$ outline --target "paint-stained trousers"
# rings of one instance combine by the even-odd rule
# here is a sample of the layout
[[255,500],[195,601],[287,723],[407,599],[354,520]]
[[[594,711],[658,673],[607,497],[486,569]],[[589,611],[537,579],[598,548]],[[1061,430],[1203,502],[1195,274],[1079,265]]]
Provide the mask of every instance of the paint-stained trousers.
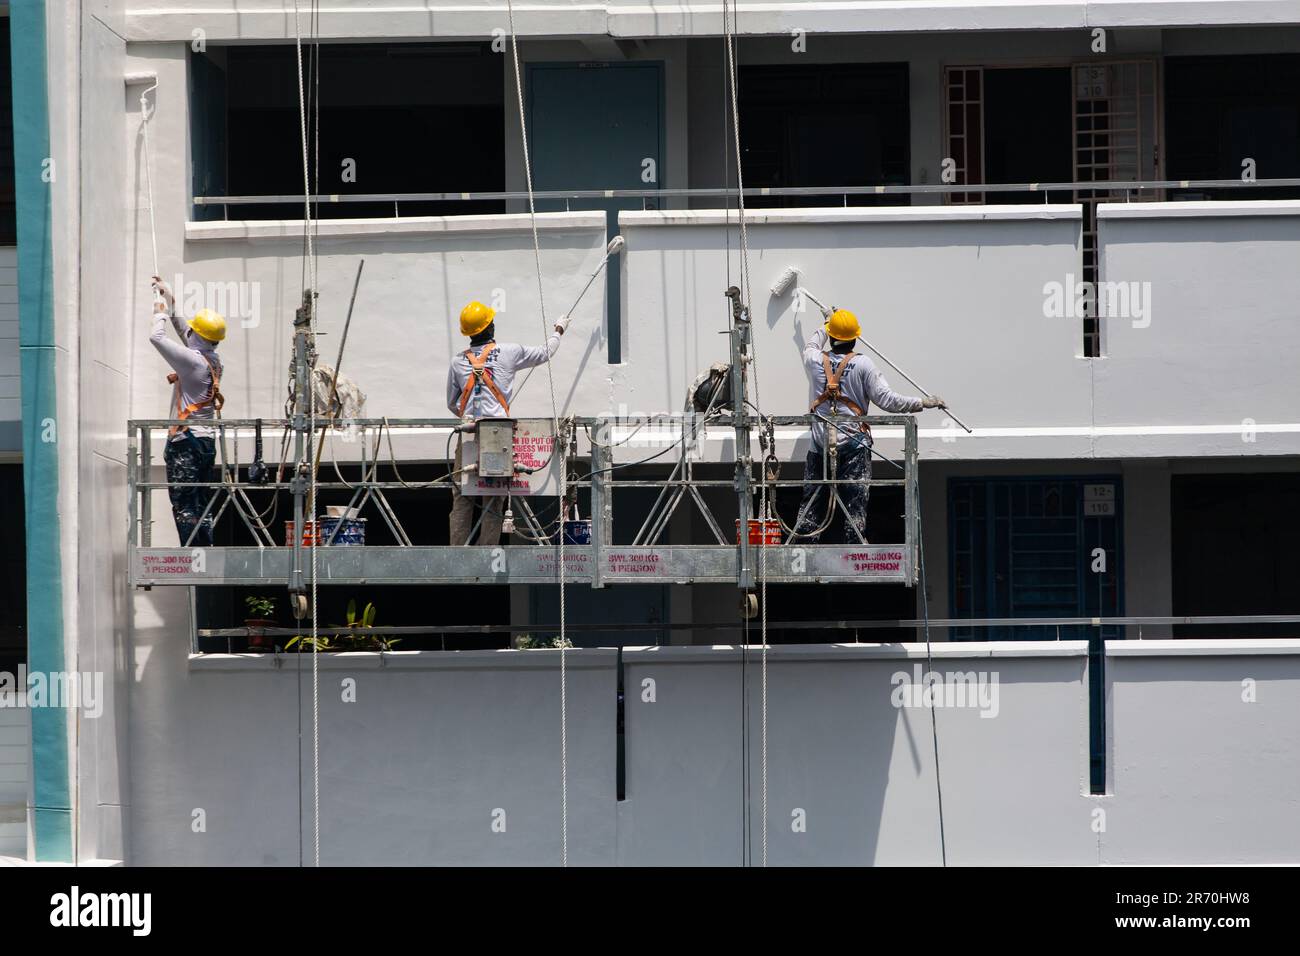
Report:
[[842,506],[841,513],[846,512],[845,541],[851,544],[866,542],[866,521],[871,471],[870,438],[860,440],[854,439],[839,445],[836,479],[846,483],[836,485],[812,484],[825,478],[822,450],[815,448],[808,453],[805,464],[803,495],[795,527],[796,539],[815,544],[827,529],[827,506],[837,492]]
[[[477,540],[478,545],[497,545],[500,541],[506,503],[505,496],[482,497],[476,498],[463,495],[460,490],[460,474],[453,477],[452,490],[453,502],[451,510],[449,528],[449,544],[454,545],[467,545],[474,522],[475,500],[479,502],[484,510]],[[453,468],[458,474],[462,466],[462,449],[458,439]]]
[[209,501],[216,492],[216,488],[172,487],[175,483],[210,481],[215,460],[215,439],[206,437],[197,437],[188,431],[166,443],[164,456],[171,506],[181,546],[208,547],[213,545],[213,509],[199,522]]

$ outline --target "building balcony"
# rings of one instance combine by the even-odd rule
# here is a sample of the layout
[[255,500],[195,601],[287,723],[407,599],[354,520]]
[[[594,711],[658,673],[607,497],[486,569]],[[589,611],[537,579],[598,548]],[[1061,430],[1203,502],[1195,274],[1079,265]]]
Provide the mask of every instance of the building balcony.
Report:
[[[1300,328],[1289,316],[1300,283],[1290,265],[1300,253],[1300,202],[1274,201],[1102,204],[1098,213],[1098,284],[1086,283],[1081,258],[1081,211],[1078,205],[761,209],[748,212],[744,263],[734,210],[622,211],[616,221],[627,247],[610,265],[618,270],[617,302],[598,280],[583,294],[553,365],[560,414],[631,417],[680,413],[691,381],[713,362],[726,361],[727,286],[748,286],[761,405],[765,414],[803,414],[809,399],[800,351],[822,320],[816,306],[793,288],[776,297],[770,288],[788,267],[818,300],[857,312],[873,358],[897,392],[917,393],[879,354],[948,403],[974,430],[969,435],[936,411],[919,416],[922,459],[1193,457],[1300,453],[1300,384],[1287,366],[1300,345]],[[366,258],[343,370],[366,393],[368,417],[439,417],[445,413],[445,368],[463,344],[454,320],[462,303],[476,297],[497,306],[500,338],[535,343],[543,336],[528,216],[493,215],[321,221],[318,242],[322,358],[331,363],[358,263]],[[276,417],[282,412],[292,310],[301,296],[300,270],[283,267],[301,252],[301,224],[293,221],[190,222],[178,289],[185,307],[212,306],[231,316],[232,333],[223,347],[227,417]],[[547,322],[567,311],[601,264],[609,229],[604,211],[543,213],[538,216]],[[544,418],[552,413],[544,368],[516,400],[515,415]],[[135,418],[157,409],[158,384],[139,376],[132,384]],[[1084,357],[1084,317],[1096,314],[1102,354]],[[807,437],[785,429],[777,438],[781,455],[798,456]],[[157,359],[142,339],[132,344],[136,369]],[[406,448],[414,458],[441,452],[431,446]],[[886,435],[881,449],[898,451],[898,436]]]

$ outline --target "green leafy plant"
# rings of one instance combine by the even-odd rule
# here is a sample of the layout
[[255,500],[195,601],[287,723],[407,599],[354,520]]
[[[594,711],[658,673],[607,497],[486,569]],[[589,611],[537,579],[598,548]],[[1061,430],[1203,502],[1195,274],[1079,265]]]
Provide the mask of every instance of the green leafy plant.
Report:
[[363,627],[368,628],[373,627],[376,611],[373,603],[367,603],[359,618],[357,614],[357,601],[353,599],[348,602],[346,614],[346,621],[349,628]]
[[346,612],[346,627],[352,632],[340,638],[346,650],[381,651],[391,650],[401,641],[381,635],[364,633],[373,627],[377,611],[373,603],[367,603],[358,616],[356,599],[354,599],[349,601]]
[[274,617],[276,603],[274,598],[259,596],[249,596],[244,599],[250,618],[261,619],[270,619]]
[[537,638],[527,634],[523,634],[515,638],[514,643],[515,649],[545,649],[570,648],[575,647],[570,639],[557,637],[547,640],[543,638]]
[[299,651],[314,646],[314,650],[323,652],[341,650],[340,646],[336,643],[334,638],[328,635],[319,635],[315,638],[302,635],[297,635],[284,645],[285,652],[293,649],[296,645]]
[[346,611],[344,625],[338,625],[338,629],[346,629],[346,633],[338,635],[319,635],[314,639],[309,636],[297,635],[284,646],[286,651],[296,647],[299,651],[313,648],[319,651],[392,651],[401,640],[367,632],[374,627],[376,608],[372,603],[367,603],[359,615],[357,611],[357,603],[354,599],[349,601]]

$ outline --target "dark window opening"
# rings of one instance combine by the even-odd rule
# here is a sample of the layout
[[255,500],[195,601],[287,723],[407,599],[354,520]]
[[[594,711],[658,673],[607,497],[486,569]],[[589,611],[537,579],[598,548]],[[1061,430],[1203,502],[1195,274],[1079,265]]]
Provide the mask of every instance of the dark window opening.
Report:
[[[1009,69],[984,69],[983,128],[985,183],[1029,183],[1070,182],[1074,179],[1071,125],[1072,96],[1070,67]],[[1068,203],[1074,201],[1071,190],[1046,192],[999,192],[986,194],[986,201],[992,203]]]
[[[1244,159],[1254,159],[1257,179],[1300,178],[1300,54],[1170,57],[1165,60],[1165,119],[1168,179],[1241,179]],[[1239,188],[1171,190],[1171,198],[1189,200],[1300,199],[1300,188]]]
[[[738,93],[745,187],[812,187],[906,185],[910,183],[908,68],[906,63],[881,64],[826,64],[802,66],[747,66],[739,70]],[[796,196],[746,199],[753,207],[839,205],[845,199],[834,196],[815,198]],[[910,201],[906,195],[861,195],[847,197],[848,206],[907,205]]]
[[[495,586],[364,585],[321,586],[318,595],[318,620],[321,627],[344,626],[349,600],[355,600],[359,611],[369,602],[376,606],[375,626],[388,627],[440,625],[466,630],[402,636],[394,650],[461,650],[509,647],[509,633],[473,631],[482,625],[508,625],[511,610],[506,590]],[[249,595],[274,598],[276,611],[268,617],[282,627],[295,627],[283,583],[256,587],[196,587],[196,626],[201,630],[243,627],[250,614],[244,602]],[[449,493],[431,499],[429,490],[387,489],[385,495],[415,545],[447,545],[451,499]],[[261,492],[251,488],[248,496],[279,544],[288,540],[285,522],[293,518],[292,496],[287,492]],[[238,517],[229,508],[214,530],[214,544],[219,547],[251,547],[256,540]],[[366,519],[366,546],[393,546],[399,543],[374,504],[367,505],[359,516]],[[243,652],[248,648],[247,636],[198,636],[197,651],[206,653]],[[447,465],[401,465],[401,478],[413,484],[426,483],[447,474]],[[325,489],[319,492],[319,510],[350,504],[350,491]],[[352,483],[361,477],[358,465],[339,464],[343,479]],[[393,468],[380,466],[376,478],[382,482],[397,482]],[[333,464],[326,460],[323,473],[334,481]]]
[[[319,72],[319,192],[326,195],[505,191],[504,78],[502,59],[485,43],[321,45],[317,64],[313,47],[303,50],[307,95],[313,98]],[[195,188],[211,195],[302,195],[303,169],[296,56],[294,46],[221,47],[191,56],[192,137]],[[343,218],[496,213],[504,211],[503,201],[447,201],[421,202],[321,203],[320,218]],[[295,218],[302,216],[301,203],[236,206],[199,215],[240,219]],[[316,103],[309,103],[308,160],[314,185],[316,181]]]
[[[1174,475],[1171,482],[1172,615],[1179,616],[1300,614],[1300,554],[1294,544],[1300,537],[1300,474]],[[1296,637],[1295,624],[1236,624],[1211,626],[1174,625],[1174,637],[1209,638]]]
[[16,673],[18,665],[27,661],[26,622],[27,601],[26,588],[24,490],[22,466],[18,464],[0,464],[0,591],[0,672]]

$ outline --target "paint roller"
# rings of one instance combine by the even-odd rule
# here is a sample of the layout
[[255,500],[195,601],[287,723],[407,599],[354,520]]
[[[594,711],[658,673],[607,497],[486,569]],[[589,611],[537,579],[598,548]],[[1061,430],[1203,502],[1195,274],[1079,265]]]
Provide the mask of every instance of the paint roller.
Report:
[[[155,71],[137,71],[124,74],[125,87],[142,86],[146,87],[140,92],[141,129],[144,140],[144,151],[145,169],[148,191],[151,232],[151,244],[153,260],[153,276],[160,276],[158,260],[154,206],[152,193],[151,160],[148,130],[154,110],[149,107],[148,94],[158,88],[158,79]],[[163,301],[161,294],[156,288],[154,292],[155,302]]]
[[[778,298],[785,294],[796,282],[800,274],[796,267],[786,267],[770,287],[772,298]],[[931,393],[864,338],[859,336],[859,341],[925,396],[932,397]],[[795,288],[795,296],[802,296],[813,302],[825,318],[829,318],[835,307],[826,305],[802,285]],[[948,408],[944,407],[943,412],[969,434],[973,430],[968,426]]]

